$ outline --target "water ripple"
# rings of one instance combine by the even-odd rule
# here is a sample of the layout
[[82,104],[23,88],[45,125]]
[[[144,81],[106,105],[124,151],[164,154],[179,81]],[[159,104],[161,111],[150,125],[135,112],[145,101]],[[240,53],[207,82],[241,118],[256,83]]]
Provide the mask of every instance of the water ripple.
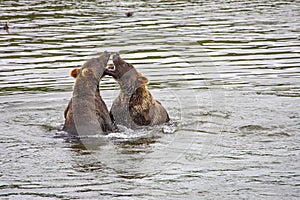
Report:
[[[298,158],[299,150],[299,112],[300,82],[299,1],[184,1],[92,1],[25,1],[2,1],[0,9],[0,27],[9,20],[9,31],[0,30],[0,104],[2,111],[0,117],[2,134],[0,138],[1,146],[0,197],[10,198],[85,199],[112,198],[159,199],[168,198],[192,199],[203,198],[214,199],[224,195],[228,198],[284,198],[297,199],[299,186]],[[53,139],[54,132],[58,129],[63,121],[63,111],[71,97],[74,80],[69,74],[72,69],[80,66],[88,59],[104,51],[120,52],[123,58],[130,62],[150,80],[149,87],[152,93],[167,109],[171,117],[177,123],[176,130],[170,134],[163,134],[160,128],[151,130],[159,136],[155,140],[109,144],[99,151],[89,151],[78,145],[65,143],[58,139]],[[106,76],[101,82],[101,94],[109,108],[119,89],[117,83]],[[132,17],[124,16],[129,10],[134,12]],[[110,135],[117,138],[121,135]]]

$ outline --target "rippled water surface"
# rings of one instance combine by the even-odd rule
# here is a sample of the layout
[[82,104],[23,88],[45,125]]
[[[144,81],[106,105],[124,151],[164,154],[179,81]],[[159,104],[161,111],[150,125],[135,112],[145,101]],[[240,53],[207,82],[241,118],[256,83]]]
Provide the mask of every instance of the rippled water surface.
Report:
[[[154,1],[62,1],[22,0],[16,1],[0,1],[0,22],[2,27],[9,20],[9,30],[0,29],[0,126],[1,130],[0,141],[0,199],[300,199],[299,133],[300,125],[300,1],[249,1],[164,1],[160,0]],[[69,75],[69,71],[105,50],[112,52],[120,52],[123,58],[130,62],[150,80],[149,88],[155,98],[162,102],[168,111],[173,122],[172,126],[160,126],[109,134],[107,143],[88,150],[79,144],[69,143],[53,136],[64,122],[63,112],[72,94],[73,79]],[[101,94],[109,108],[119,89],[114,79],[106,77],[101,81]],[[133,17],[126,17],[125,12],[134,11]]]

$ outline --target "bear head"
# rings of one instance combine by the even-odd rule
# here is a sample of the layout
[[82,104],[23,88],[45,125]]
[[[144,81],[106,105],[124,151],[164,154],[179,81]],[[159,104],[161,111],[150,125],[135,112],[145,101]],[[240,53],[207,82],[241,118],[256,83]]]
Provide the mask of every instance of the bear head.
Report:
[[104,75],[106,68],[107,63],[109,59],[110,55],[106,50],[102,55],[96,58],[93,58],[89,59],[86,63],[85,62],[81,68],[76,68],[71,71],[70,75],[75,78],[78,79],[95,79],[99,82],[100,80]]
[[148,84],[149,80],[139,72],[137,72],[133,65],[123,60],[118,53],[113,56],[113,65],[110,65],[106,68],[105,73],[106,74],[111,76],[119,82],[119,83],[124,81],[121,80],[124,80],[125,82],[130,79],[132,80],[136,80],[139,86],[140,85],[144,85]]

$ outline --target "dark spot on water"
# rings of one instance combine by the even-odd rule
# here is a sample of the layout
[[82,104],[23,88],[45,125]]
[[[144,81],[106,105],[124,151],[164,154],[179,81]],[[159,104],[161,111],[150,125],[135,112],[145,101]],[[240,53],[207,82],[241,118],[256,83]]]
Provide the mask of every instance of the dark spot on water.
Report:
[[134,13],[135,12],[128,12],[124,15],[126,15],[126,17],[132,17]]

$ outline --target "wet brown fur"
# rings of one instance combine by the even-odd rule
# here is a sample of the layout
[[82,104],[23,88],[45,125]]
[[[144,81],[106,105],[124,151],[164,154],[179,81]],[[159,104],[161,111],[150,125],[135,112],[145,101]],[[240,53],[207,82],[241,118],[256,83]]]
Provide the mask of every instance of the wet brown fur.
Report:
[[[160,124],[165,123],[169,121],[169,117],[167,112],[160,102],[154,99],[152,95],[148,89],[147,90],[148,79],[136,70],[131,64],[127,63],[120,58],[119,62],[116,61],[117,58],[115,57],[114,63],[117,70],[115,70],[116,73],[110,71],[107,74],[111,75],[119,82],[121,90],[119,95],[114,101],[112,107],[110,111],[114,117],[117,123],[127,126],[131,128],[135,128],[139,126],[144,126]],[[121,67],[117,66],[121,64]]]
[[[84,104],[91,104],[93,109],[88,112],[86,116],[90,116],[96,121],[99,126],[100,127],[96,126],[97,133],[101,133],[111,131],[113,130],[113,123],[110,117],[110,115],[106,105],[100,95],[99,88],[99,82],[104,74],[100,77],[101,74],[96,75],[96,73],[93,69],[88,67],[88,61],[85,66],[80,69],[73,69],[70,74],[72,77],[76,78],[75,86],[74,87],[73,96],[69,102],[67,107],[64,112],[65,122],[62,130],[65,131],[71,135],[78,135],[78,132],[76,128],[74,117],[74,109],[79,110],[79,113],[75,116],[79,116],[79,122],[83,124],[85,119],[83,115],[81,120],[81,114],[84,114],[85,110],[81,111],[80,110],[81,105],[85,106]],[[79,97],[83,100],[83,104],[76,104],[73,99]],[[103,68],[103,74],[105,69]],[[75,91],[75,87],[78,89]],[[94,64],[91,62],[92,65],[96,65]]]
[[[98,120],[98,121],[102,121],[104,123],[101,123],[101,127],[104,132],[108,132],[113,130],[112,122],[107,120],[107,116],[111,115],[110,114],[107,108],[105,103],[99,93],[99,89],[98,91],[95,91],[95,98],[94,100],[96,111],[95,110]],[[66,109],[65,108],[64,114],[65,122],[62,130],[67,132],[71,134],[72,135],[78,135],[75,124],[73,114],[72,102],[72,98],[71,98]]]

